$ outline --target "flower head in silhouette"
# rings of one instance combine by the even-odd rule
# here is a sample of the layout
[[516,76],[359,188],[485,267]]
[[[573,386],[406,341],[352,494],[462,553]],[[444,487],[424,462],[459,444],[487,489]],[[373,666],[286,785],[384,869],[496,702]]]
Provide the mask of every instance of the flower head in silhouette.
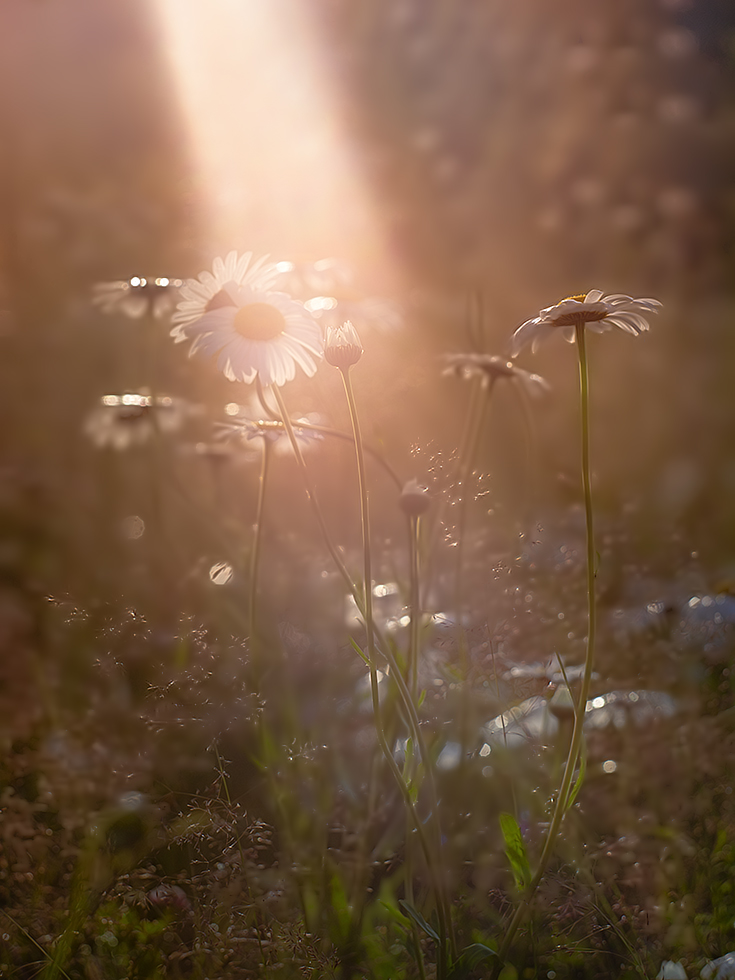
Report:
[[519,326],[511,338],[510,351],[512,357],[516,357],[524,347],[530,344],[533,353],[542,341],[546,340],[555,332],[560,332],[568,342],[574,343],[577,326],[583,324],[591,331],[600,333],[617,328],[636,336],[649,329],[648,317],[663,305],[657,300],[649,298],[636,299],[624,294],[603,295],[601,290],[595,289],[585,294],[569,297],[554,306],[541,310],[538,316],[528,320]]

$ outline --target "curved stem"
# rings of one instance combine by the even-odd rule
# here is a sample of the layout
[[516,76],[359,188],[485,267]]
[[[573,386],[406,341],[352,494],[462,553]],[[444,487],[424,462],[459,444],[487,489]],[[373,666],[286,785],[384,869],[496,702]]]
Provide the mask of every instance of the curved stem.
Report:
[[477,415],[480,408],[484,393],[482,379],[475,379],[470,395],[458,452],[447,492],[441,496],[433,523],[427,551],[427,569],[425,585],[428,592],[431,585],[435,568],[438,545],[444,519],[449,503],[452,486],[462,473],[465,463],[465,458],[475,429]]
[[[441,833],[438,821],[438,797],[431,761],[421,729],[417,710],[391,648],[375,625],[374,632],[398,688],[406,714],[411,734],[417,744],[425,770],[435,828],[435,846],[437,854],[441,855]],[[280,390],[274,386],[274,394],[304,481],[305,488],[330,554],[362,616],[366,619],[366,612],[362,596],[331,539],[307,468]],[[432,877],[432,884],[438,895],[442,895],[440,875],[434,870],[434,861],[420,817],[413,804],[400,772],[384,738],[380,746],[388,761],[389,767],[399,782],[399,788],[408,806]],[[440,918],[451,926],[447,900],[436,901]],[[373,680],[371,676],[371,690],[374,706],[377,689],[373,691]]]
[[358,413],[350,377],[350,368],[340,369],[354,435],[359,491],[360,495],[364,569],[365,618],[368,661],[375,726],[380,746],[399,785],[410,816],[416,828],[427,862],[435,895],[439,924],[440,943],[437,974],[439,980],[446,976],[448,923],[446,902],[444,898],[441,877],[433,850],[430,846],[407,784],[386,741],[380,704],[375,649],[372,596],[372,566],[370,540],[369,502],[365,471],[363,447]]
[[572,787],[572,782],[583,739],[583,725],[593,669],[596,632],[595,560],[594,527],[589,458],[589,391],[585,328],[583,322],[575,327],[579,364],[581,415],[581,467],[585,507],[588,610],[588,629],[585,665],[580,694],[575,706],[574,727],[562,781],[556,801],[549,829],[536,872],[523,899],[516,908],[499,952],[496,974],[503,965],[518,928],[524,919],[536,891],[546,871],[566,810]]
[[[355,439],[350,434],[342,432],[331,427],[309,422],[301,419],[297,424],[297,428],[315,432],[352,443]],[[369,446],[364,444],[364,451],[375,459],[378,464],[382,467],[399,490],[403,488],[404,483],[391,465],[379,451]],[[269,420],[281,423],[281,416],[273,411],[266,401],[262,386],[258,380],[257,385],[258,397],[262,407]]]

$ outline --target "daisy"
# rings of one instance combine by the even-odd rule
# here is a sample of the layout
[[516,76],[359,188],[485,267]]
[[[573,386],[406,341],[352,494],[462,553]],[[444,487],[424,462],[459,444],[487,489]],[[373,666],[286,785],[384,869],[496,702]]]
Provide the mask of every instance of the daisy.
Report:
[[141,445],[150,439],[156,432],[171,433],[180,429],[186,419],[200,413],[201,409],[183,399],[166,396],[152,396],[146,392],[104,395],[87,417],[84,424],[84,432],[97,448],[111,448],[117,450],[124,450],[136,445]]
[[192,339],[190,354],[218,355],[217,362],[219,368],[229,380],[251,382],[257,378],[265,385],[281,385],[294,378],[297,364],[310,376],[316,371],[315,358],[322,356],[321,330],[303,306],[284,293],[269,290],[278,272],[277,266],[267,264],[263,258],[250,266],[251,253],[238,258],[232,251],[225,260],[215,259],[213,273],[203,272],[198,280],[189,280],[181,290],[182,299],[172,319],[174,326],[171,333],[177,343]]
[[158,320],[170,314],[175,307],[179,287],[182,287],[182,280],[165,277],[150,278],[134,276],[129,279],[97,283],[92,288],[92,303],[107,314],[121,313],[132,319],[141,319],[147,312]]
[[503,357],[476,353],[446,354],[443,358],[447,366],[442,374],[453,375],[465,380],[480,376],[485,383],[502,378],[506,378],[522,385],[529,394],[534,397],[551,390],[549,384],[539,375],[522,370]]
[[516,357],[529,342],[534,353],[541,341],[550,338],[553,328],[561,328],[562,335],[570,343],[575,342],[576,326],[583,324],[591,331],[601,333],[616,327],[635,336],[649,329],[647,316],[658,311],[662,304],[657,300],[649,298],[636,299],[624,294],[613,294],[603,297],[601,290],[595,289],[587,293],[566,298],[554,306],[542,310],[538,316],[528,320],[518,327],[511,339],[510,350],[512,357]]

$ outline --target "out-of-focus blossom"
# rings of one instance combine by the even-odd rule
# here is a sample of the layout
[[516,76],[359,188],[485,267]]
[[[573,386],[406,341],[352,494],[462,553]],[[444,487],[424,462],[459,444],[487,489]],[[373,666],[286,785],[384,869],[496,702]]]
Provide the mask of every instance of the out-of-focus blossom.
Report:
[[352,270],[346,263],[334,258],[324,258],[314,262],[300,263],[285,261],[277,263],[278,277],[275,283],[275,288],[283,290],[291,295],[304,299],[321,294],[329,294],[351,285],[353,278]]
[[624,294],[611,294],[604,297],[601,290],[595,289],[588,293],[566,298],[556,305],[542,310],[537,317],[525,321],[515,332],[511,340],[511,356],[516,357],[524,347],[531,343],[533,353],[542,341],[549,338],[558,328],[566,340],[573,343],[576,336],[576,326],[583,324],[591,331],[601,333],[616,327],[635,336],[649,329],[648,316],[657,312],[662,305],[658,300],[647,298],[636,299]]
[[326,331],[349,319],[359,331],[372,330],[391,332],[399,329],[403,324],[403,316],[398,306],[393,302],[383,298],[373,297],[362,299],[344,299],[337,296],[317,295],[307,300],[304,305],[319,321]]
[[145,392],[104,395],[97,406],[88,414],[84,424],[84,432],[98,449],[107,447],[120,450],[143,444],[157,432],[170,433],[177,431],[187,419],[201,412],[201,408],[183,399],[166,396],[152,396]]
[[140,319],[146,314],[161,319],[171,314],[176,304],[182,280],[165,277],[144,277],[134,276],[129,279],[98,283],[92,287],[92,302],[107,314],[119,313],[134,319]]
[[443,359],[447,365],[442,374],[456,376],[466,380],[476,377],[482,378],[486,383],[504,378],[521,385],[533,398],[549,391],[551,386],[538,374],[531,373],[517,367],[513,362],[499,356],[473,353],[446,354]]
[[[237,440],[246,445],[253,440],[261,438],[267,440],[273,444],[275,452],[281,455],[291,455],[293,450],[284,425],[280,421],[247,417],[247,409],[243,407],[243,413],[232,422],[217,424],[217,437],[224,440]],[[294,420],[293,425],[294,435],[302,451],[311,447],[315,443],[323,440],[323,435],[319,432],[305,427],[298,423],[317,424],[321,421],[320,416],[310,415]]]
[[400,495],[399,504],[402,510],[410,517],[419,517],[427,511],[431,502],[428,488],[420,484],[417,479],[412,479],[405,484]]
[[217,365],[229,380],[251,382],[257,378],[265,385],[281,385],[294,378],[297,364],[309,377],[316,371],[316,360],[322,353],[321,332],[318,325],[303,306],[284,293],[271,291],[269,285],[277,274],[275,265],[269,265],[262,259],[250,266],[250,254],[239,259],[233,251],[224,260],[215,260],[213,274],[203,272],[197,280],[189,280],[182,289],[182,299],[173,318],[174,326],[171,332],[176,342],[191,340],[190,356],[199,353],[217,357]]

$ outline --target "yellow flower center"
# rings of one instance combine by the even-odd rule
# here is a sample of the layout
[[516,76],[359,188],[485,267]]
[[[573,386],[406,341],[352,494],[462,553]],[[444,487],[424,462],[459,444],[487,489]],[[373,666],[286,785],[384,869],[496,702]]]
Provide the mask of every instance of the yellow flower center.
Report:
[[247,340],[260,341],[270,341],[284,332],[286,324],[283,314],[271,304],[262,302],[255,302],[241,307],[237,312],[234,319],[234,330]]
[[578,302],[584,302],[587,294],[576,294],[565,298],[560,302],[565,302],[570,300]]

